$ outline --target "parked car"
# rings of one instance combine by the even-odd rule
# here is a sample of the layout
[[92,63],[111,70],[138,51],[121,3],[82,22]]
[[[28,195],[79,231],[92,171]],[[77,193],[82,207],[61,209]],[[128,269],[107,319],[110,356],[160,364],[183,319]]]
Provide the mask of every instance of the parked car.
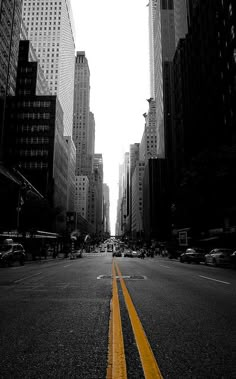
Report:
[[195,247],[193,248],[187,248],[185,252],[180,255],[180,262],[182,263],[186,262],[189,263],[193,263],[193,262],[197,263],[204,262],[205,260],[205,256],[206,252],[203,249]]
[[4,243],[0,246],[0,264],[2,265],[6,265],[11,266],[14,262],[19,261],[20,265],[24,265],[26,257],[25,251],[24,247],[20,244],[16,243],[9,239]]
[[230,265],[231,263],[231,256],[233,252],[232,249],[224,248],[217,248],[212,250],[207,254],[205,256],[205,263],[206,265],[211,264],[215,266],[222,265]]
[[133,258],[138,257],[139,254],[138,251],[134,250],[132,252],[132,256]]

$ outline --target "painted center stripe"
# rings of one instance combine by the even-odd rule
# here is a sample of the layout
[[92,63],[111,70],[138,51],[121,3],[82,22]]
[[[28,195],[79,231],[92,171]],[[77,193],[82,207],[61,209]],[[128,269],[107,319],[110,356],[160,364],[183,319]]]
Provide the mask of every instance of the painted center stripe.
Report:
[[218,283],[229,284],[227,285],[231,284],[231,283],[219,280],[212,278],[207,277],[199,275],[201,278],[207,279],[213,281],[220,282]]
[[132,327],[140,357],[145,377],[145,379],[159,379],[163,378],[148,340],[137,313],[123,278],[118,266],[117,262],[115,262],[117,272],[120,277],[120,281],[125,301],[126,305],[129,315]]
[[113,280],[113,287],[112,310],[112,366],[112,379],[127,379],[127,374],[125,354],[123,337],[120,310],[118,291],[117,282],[115,270],[114,261],[113,262],[112,268]]

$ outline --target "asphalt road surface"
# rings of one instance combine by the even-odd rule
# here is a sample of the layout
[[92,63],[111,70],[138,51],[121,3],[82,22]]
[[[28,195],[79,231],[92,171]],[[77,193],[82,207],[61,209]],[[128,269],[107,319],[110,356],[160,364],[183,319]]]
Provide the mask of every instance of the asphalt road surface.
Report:
[[81,259],[34,262],[26,265],[0,269],[0,378],[62,378],[105,379],[132,378],[137,379],[174,378],[218,378],[227,379],[236,377],[236,270],[210,267],[196,264],[185,264],[160,257],[140,259],[136,258],[112,258],[111,254],[87,254]]

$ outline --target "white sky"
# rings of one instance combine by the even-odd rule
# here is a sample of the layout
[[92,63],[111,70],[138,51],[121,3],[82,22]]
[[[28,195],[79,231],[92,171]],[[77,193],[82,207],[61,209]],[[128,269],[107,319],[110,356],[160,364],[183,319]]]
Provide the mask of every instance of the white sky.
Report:
[[90,110],[94,113],[96,130],[95,139],[95,152],[103,154],[104,176],[104,183],[107,183],[110,189],[110,207],[111,233],[114,234],[115,228],[118,192],[118,173],[119,165],[123,160],[124,153],[129,150],[129,145],[141,141],[142,134],[144,129],[144,119],[143,115],[148,109],[148,104],[146,100],[150,97],[149,84],[148,19],[148,0],[71,0],[71,4],[76,31],[76,51],[85,51],[90,69]]

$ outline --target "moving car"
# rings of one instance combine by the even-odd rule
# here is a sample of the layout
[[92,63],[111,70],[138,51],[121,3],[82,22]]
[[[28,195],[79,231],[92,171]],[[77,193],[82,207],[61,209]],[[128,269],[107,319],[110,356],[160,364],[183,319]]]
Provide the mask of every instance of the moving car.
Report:
[[125,249],[124,256],[124,257],[128,257],[132,258],[132,251],[128,249],[126,251]]
[[224,265],[230,265],[231,263],[231,256],[233,252],[232,249],[226,248],[218,248],[211,250],[209,253],[205,255],[205,263],[206,265],[211,264],[215,266]]
[[206,254],[204,250],[200,248],[195,247],[193,248],[187,248],[185,252],[180,255],[180,262],[182,263],[186,262],[189,263],[193,263],[193,262],[197,263],[204,262],[205,260],[205,254]]
[[0,264],[4,266],[5,265],[11,266],[14,262],[19,261],[20,265],[24,265],[26,257],[25,251],[23,246],[21,244],[13,242],[13,240],[9,239],[8,239],[1,245],[0,246]]

